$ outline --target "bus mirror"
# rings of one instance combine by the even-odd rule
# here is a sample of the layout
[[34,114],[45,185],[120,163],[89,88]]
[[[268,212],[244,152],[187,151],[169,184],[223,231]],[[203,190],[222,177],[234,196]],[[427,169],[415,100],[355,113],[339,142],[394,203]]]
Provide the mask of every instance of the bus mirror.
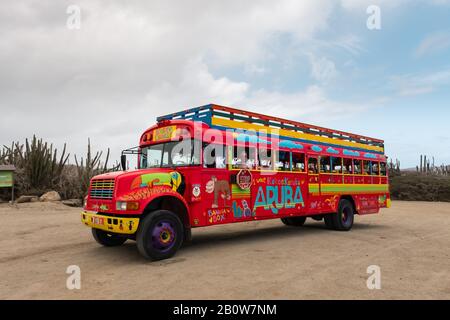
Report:
[[121,166],[123,171],[126,171],[126,156],[127,155],[123,154],[121,156]]

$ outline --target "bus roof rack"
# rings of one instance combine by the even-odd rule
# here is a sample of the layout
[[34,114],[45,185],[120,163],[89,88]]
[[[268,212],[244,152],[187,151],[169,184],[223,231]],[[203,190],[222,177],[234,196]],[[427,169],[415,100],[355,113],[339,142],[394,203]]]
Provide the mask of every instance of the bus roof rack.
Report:
[[156,121],[160,122],[166,120],[181,120],[202,121],[211,126],[211,121],[213,117],[218,117],[233,120],[237,120],[241,122],[256,123],[269,127],[295,131],[342,140],[360,143],[362,144],[383,147],[384,149],[384,142],[383,140],[332,129],[317,126],[295,121],[265,115],[257,113],[214,104],[210,104],[193,108],[182,111],[158,117]]

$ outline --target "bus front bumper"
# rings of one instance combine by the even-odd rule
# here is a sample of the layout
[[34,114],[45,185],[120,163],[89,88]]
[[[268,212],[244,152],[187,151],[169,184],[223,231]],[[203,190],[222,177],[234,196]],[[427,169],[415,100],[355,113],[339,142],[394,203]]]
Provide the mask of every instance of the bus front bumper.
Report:
[[81,219],[84,224],[89,227],[99,229],[110,232],[114,233],[125,234],[134,234],[137,230],[139,223],[139,218],[133,218],[113,217],[85,211],[81,213]]

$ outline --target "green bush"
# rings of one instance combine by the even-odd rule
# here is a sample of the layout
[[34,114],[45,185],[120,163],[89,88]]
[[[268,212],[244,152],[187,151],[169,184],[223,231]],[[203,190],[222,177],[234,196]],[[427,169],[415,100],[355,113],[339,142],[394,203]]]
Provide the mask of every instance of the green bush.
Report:
[[435,201],[450,202],[450,177],[446,176],[430,175],[423,175],[412,173],[391,177],[390,180],[390,190],[392,199],[414,201]]

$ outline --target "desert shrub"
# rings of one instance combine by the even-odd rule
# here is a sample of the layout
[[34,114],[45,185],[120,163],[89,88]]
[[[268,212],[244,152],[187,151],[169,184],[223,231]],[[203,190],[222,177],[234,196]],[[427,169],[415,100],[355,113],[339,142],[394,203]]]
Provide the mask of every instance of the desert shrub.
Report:
[[[63,199],[67,199],[74,198],[83,199],[87,192],[91,177],[105,172],[119,170],[118,164],[108,169],[109,149],[108,149],[105,161],[102,161],[102,152],[97,152],[92,157],[90,141],[88,138],[87,154],[79,160],[75,155],[75,165],[68,164],[69,154],[66,154],[66,143],[59,157],[56,147],[54,150],[53,145],[33,137],[30,143],[27,138],[24,145],[17,142],[12,143],[11,146],[4,146],[0,151],[0,164],[11,164],[16,167],[15,178],[15,190],[16,195],[35,195],[39,196],[48,191],[53,190],[58,191]],[[11,198],[11,190],[6,188],[0,190],[0,198],[7,200]]]
[[2,164],[11,164],[16,167],[15,182],[18,190],[23,193],[34,194],[40,194],[48,190],[52,190],[58,183],[61,179],[63,169],[68,160],[69,154],[66,154],[66,144],[64,146],[60,156],[58,158],[58,152],[56,148],[54,149],[52,144],[49,144],[33,136],[30,142],[27,138],[24,144],[14,143],[9,147],[3,146],[2,155],[0,160]]
[[428,175],[430,176],[411,173],[409,174],[404,174],[400,176],[395,176],[390,178],[390,186],[391,196],[393,199],[413,201],[441,201],[450,202],[450,177],[446,176]]

